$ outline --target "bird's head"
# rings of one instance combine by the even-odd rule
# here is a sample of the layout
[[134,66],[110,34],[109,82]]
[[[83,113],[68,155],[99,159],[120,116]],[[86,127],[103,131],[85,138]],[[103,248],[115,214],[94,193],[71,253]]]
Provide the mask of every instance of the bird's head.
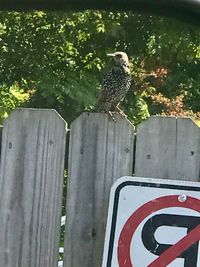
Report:
[[113,58],[116,64],[122,66],[129,67],[129,60],[127,54],[124,52],[114,52],[116,53],[111,53],[106,55],[109,56]]

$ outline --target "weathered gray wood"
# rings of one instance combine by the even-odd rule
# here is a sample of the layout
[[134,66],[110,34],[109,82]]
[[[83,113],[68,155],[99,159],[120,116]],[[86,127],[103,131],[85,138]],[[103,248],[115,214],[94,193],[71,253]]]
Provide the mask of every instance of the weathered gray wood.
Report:
[[66,130],[66,122],[53,110],[20,109],[12,113],[4,123],[2,142],[2,150],[0,180],[0,266],[9,267],[57,267],[59,240],[62,191]]
[[177,121],[177,126],[176,159],[176,175],[177,179],[185,180],[198,181],[199,181],[200,175],[200,128],[189,118],[177,118],[176,123]]
[[197,125],[189,118],[163,117],[165,116],[152,116],[146,121],[140,124],[137,129],[136,153],[135,158],[135,175],[137,176],[163,178],[186,180],[198,181],[200,168],[199,166],[200,154],[200,131]]
[[1,158],[1,145],[2,135],[3,127],[4,126],[0,125],[0,160]]
[[83,113],[79,118],[74,121],[71,127],[70,137],[69,164],[68,195],[67,204],[67,217],[65,247],[65,267],[101,267],[105,229],[109,196],[111,186],[115,180],[122,176],[132,174],[133,156],[134,131],[133,127],[126,119],[118,114],[116,124],[107,114],[91,113]]
[[175,163],[176,139],[176,117],[160,117],[152,116],[147,120],[140,124],[137,128],[136,150],[135,159],[135,175],[141,177],[170,178],[174,172]]

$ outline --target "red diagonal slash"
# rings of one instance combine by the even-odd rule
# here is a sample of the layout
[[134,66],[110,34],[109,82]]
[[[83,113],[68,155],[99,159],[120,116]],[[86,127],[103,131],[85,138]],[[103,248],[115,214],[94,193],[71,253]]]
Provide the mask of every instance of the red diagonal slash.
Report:
[[[192,197],[188,196],[186,202],[178,202],[178,195],[173,195],[169,196],[166,196],[155,199],[145,204],[135,211],[129,218],[126,222],[120,234],[118,242],[118,259],[119,267],[134,267],[134,258],[133,263],[131,262],[130,249],[131,241],[135,232],[137,228],[144,219],[153,213],[157,211],[165,208],[174,207],[181,207],[190,209],[196,211],[200,213],[200,200]],[[200,225],[199,225],[188,233],[187,235],[160,255],[157,259],[152,262],[148,267],[166,267],[166,265],[170,263],[174,260],[184,251],[199,240],[200,240]]]
[[186,250],[192,245],[198,241],[200,240],[200,225],[199,225],[196,227],[188,233],[185,237],[180,240],[175,244],[169,248],[164,252],[155,260],[150,264],[146,267],[165,267],[176,259],[180,254]]

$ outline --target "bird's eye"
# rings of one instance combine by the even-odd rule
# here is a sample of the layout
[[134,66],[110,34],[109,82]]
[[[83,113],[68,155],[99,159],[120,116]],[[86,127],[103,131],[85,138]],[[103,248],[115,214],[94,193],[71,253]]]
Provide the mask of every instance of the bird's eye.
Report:
[[115,55],[119,58],[122,58],[122,55],[120,54]]

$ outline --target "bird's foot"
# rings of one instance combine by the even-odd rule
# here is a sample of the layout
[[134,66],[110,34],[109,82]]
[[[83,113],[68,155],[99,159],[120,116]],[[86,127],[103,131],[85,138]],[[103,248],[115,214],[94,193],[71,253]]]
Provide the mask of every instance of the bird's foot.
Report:
[[114,117],[112,112],[110,111],[108,111],[108,113],[113,121],[116,123],[116,118]]
[[116,108],[118,113],[124,117],[127,118],[127,115],[118,107]]

